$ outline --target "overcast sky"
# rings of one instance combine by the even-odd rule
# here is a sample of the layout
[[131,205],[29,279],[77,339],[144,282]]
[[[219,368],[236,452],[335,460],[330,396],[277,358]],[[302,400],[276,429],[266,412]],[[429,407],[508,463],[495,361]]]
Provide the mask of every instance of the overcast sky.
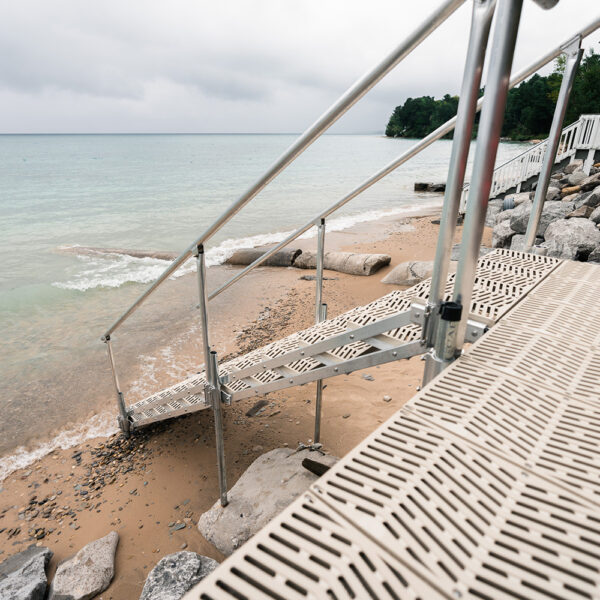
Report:
[[[340,94],[411,32],[428,14],[441,4],[440,0],[166,0],[20,0],[0,2],[0,132],[298,132],[313,122]],[[471,5],[469,0],[333,128],[338,132],[381,132],[393,108],[410,96],[454,94],[459,90],[468,33]],[[520,69],[572,35],[600,13],[599,0],[561,0],[556,8],[545,12],[530,0],[525,0],[513,71]],[[594,33],[584,44],[600,52],[600,34]]]

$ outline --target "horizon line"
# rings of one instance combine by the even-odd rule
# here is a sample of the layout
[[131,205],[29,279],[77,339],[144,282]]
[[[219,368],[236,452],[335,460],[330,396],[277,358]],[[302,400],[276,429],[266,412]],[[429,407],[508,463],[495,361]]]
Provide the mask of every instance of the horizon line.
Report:
[[[50,136],[54,135],[58,136],[67,135],[302,135],[303,131],[299,132],[120,132],[115,132],[0,132],[0,136],[35,135],[46,135]],[[358,131],[356,132],[326,132],[321,135],[384,135],[384,131]]]

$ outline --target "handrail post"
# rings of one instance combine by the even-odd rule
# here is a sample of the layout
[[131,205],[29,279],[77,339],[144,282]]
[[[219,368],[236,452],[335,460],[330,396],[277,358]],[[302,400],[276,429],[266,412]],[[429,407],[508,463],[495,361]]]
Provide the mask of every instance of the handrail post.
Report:
[[[434,263],[429,298],[426,309],[422,338],[429,349],[433,346],[436,330],[439,323],[439,311],[444,300],[444,293],[448,272],[451,249],[456,228],[472,134],[485,56],[495,4],[495,0],[478,0],[473,3],[472,22],[458,109],[453,143]],[[438,361],[432,351],[427,356],[423,381],[425,385],[439,370],[435,365]]]
[[212,407],[215,427],[215,438],[220,499],[222,507],[228,505],[226,474],[221,396],[221,388],[219,376],[217,355],[210,347],[208,309],[208,302],[206,282],[206,267],[204,246],[200,243],[196,249],[197,270],[199,294],[199,305],[201,322],[203,350],[204,354],[206,379],[208,383],[205,388],[205,402]]
[[104,341],[106,343],[109,361],[112,373],[113,381],[116,393],[118,411],[119,409],[118,423],[121,430],[128,437],[130,433],[130,424],[128,414],[125,405],[123,392],[121,392],[113,354],[111,344],[111,340],[110,336],[106,336]]
[[581,48],[581,37],[577,36],[565,50],[567,59],[557,100],[542,166],[535,193],[534,200],[529,219],[524,242],[524,252],[531,252],[533,248],[546,197],[553,166],[555,161],[562,130],[562,126],[574,80],[583,52]]
[[444,305],[446,315],[442,315],[434,349],[437,356],[447,364],[455,359],[461,352],[470,309],[477,264],[488,204],[490,190],[509,86],[510,74],[523,0],[505,0],[498,5],[490,63],[486,85],[486,92],[479,126],[476,151],[472,170],[473,174],[463,232],[458,265],[451,302]]
[[[321,218],[318,227],[317,251],[316,264],[316,281],[315,304],[315,321],[317,324],[326,319],[327,305],[322,303],[323,291],[324,246],[325,244],[325,218]],[[323,381],[319,379],[316,383],[315,417],[314,442],[316,443],[320,442]]]

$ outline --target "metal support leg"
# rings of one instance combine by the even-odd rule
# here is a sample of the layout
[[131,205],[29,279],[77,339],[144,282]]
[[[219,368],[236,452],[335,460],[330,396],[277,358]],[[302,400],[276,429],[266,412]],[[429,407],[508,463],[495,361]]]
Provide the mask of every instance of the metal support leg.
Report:
[[196,252],[199,295],[199,305],[201,321],[203,346],[205,361],[205,368],[208,384],[205,389],[206,402],[212,407],[214,417],[219,488],[221,505],[225,507],[228,503],[224,443],[221,398],[221,390],[216,352],[210,350],[208,319],[208,304],[206,284],[206,269],[204,249],[203,245],[199,245]]
[[[457,119],[450,161],[431,284],[430,292],[422,338],[424,343],[431,348],[434,344],[446,282],[451,251],[461,200],[465,174],[484,61],[495,4],[495,0],[474,0],[471,30],[457,115]],[[444,367],[439,364],[439,360],[433,352],[427,355],[423,382],[424,386]]]
[[[323,278],[324,256],[325,234],[325,219],[321,218],[318,227],[317,254],[316,284],[315,303],[315,322],[319,323],[326,319],[327,305],[322,303],[323,291]],[[320,432],[323,383],[321,379],[316,382],[315,424],[314,435],[314,443],[320,442]]]
[[120,391],[120,387],[113,354],[112,351],[110,336],[106,336],[105,340],[114,383],[116,393],[118,409],[119,410],[118,423],[121,430],[128,437],[130,433],[130,423],[125,405],[123,393]]
[[562,130],[562,125],[574,80],[583,52],[581,48],[581,37],[577,36],[565,49],[566,62],[549,136],[541,170],[537,185],[532,209],[524,241],[524,252],[531,252],[534,245],[552,172],[552,168],[555,161]]
[[479,128],[470,189],[452,301],[463,309],[459,325],[448,327],[446,338],[436,340],[435,350],[438,356],[457,357],[462,349],[471,302],[476,270],[491,186],[493,172],[505,109],[510,74],[523,0],[504,0],[499,3],[496,19],[490,65],[485,88],[486,90]]
[[[322,404],[323,380],[318,380],[316,390],[315,415],[315,425],[313,438],[315,443],[319,443],[320,441],[321,422]],[[321,322],[327,318],[327,304],[321,304]]]

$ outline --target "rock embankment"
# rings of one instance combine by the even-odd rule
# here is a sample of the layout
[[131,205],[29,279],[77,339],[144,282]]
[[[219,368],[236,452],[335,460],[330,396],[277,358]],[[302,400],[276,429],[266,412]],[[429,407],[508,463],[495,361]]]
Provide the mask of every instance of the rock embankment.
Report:
[[[539,252],[554,257],[583,261],[600,262],[600,162],[593,166],[589,175],[583,172],[583,161],[574,161],[561,172],[553,174],[550,182],[537,232],[536,243]],[[497,248],[523,249],[525,234],[531,213],[535,191],[516,194],[509,194],[503,199],[499,198],[490,200],[485,224],[493,228],[492,245]]]

